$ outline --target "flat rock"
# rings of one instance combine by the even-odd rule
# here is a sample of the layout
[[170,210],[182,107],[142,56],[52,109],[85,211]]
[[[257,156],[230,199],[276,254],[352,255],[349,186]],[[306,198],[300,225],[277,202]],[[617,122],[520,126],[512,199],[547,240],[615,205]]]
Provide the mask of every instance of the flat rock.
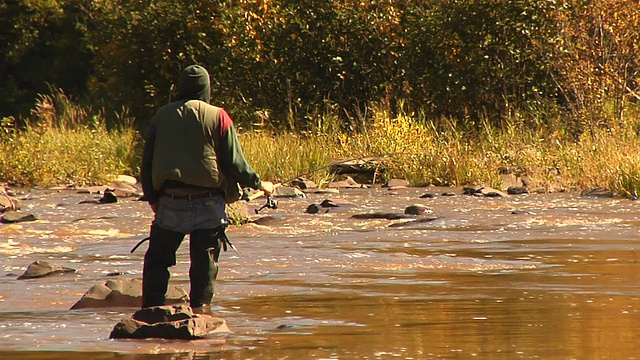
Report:
[[272,195],[273,197],[284,198],[306,198],[306,194],[296,187],[280,186],[275,189]]
[[319,189],[305,190],[305,193],[310,194],[340,194],[340,192],[338,188],[321,188]]
[[430,223],[441,218],[436,217],[430,217],[428,218],[422,218],[414,220],[409,221],[405,221],[392,224],[389,225],[390,228],[403,227],[415,227],[417,224],[421,224]]
[[359,214],[352,215],[352,218],[359,219],[382,219],[393,220],[400,219],[411,218],[411,216],[401,213],[391,213],[373,212],[375,213]]
[[[81,299],[72,306],[71,310],[90,308],[134,307],[142,307],[142,280],[134,278],[121,278],[119,279],[112,279],[105,282],[94,285],[83,295]],[[170,285],[166,297],[167,304],[174,304],[187,303],[189,299],[188,295],[184,289]]]
[[258,218],[251,221],[249,222],[259,225],[268,226],[276,224],[284,221],[288,219],[289,217],[282,215],[270,215],[266,216],[263,216]]
[[39,278],[56,275],[71,273],[75,273],[77,270],[73,269],[60,266],[56,264],[45,261],[38,260],[34,262],[29,265],[24,273],[17,278],[18,280]]
[[613,191],[603,188],[599,187],[595,187],[597,188],[591,188],[583,190],[580,195],[582,197],[603,198],[612,198],[616,196],[617,194]]
[[37,216],[31,213],[22,212],[18,211],[9,211],[4,213],[0,219],[0,222],[5,223],[12,223],[27,222],[39,220]]
[[328,186],[330,188],[367,188],[367,186],[363,184],[361,184],[355,181],[352,177],[346,175],[345,179],[329,183]]

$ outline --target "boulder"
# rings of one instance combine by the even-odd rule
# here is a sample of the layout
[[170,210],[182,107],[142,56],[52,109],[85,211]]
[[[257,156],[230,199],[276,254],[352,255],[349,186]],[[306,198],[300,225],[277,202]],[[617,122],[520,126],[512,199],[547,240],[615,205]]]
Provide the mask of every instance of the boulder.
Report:
[[306,194],[296,187],[280,186],[275,189],[272,195],[273,197],[282,198],[306,198]]
[[507,188],[507,193],[510,195],[517,195],[526,194],[528,193],[528,189],[524,186],[511,186]]
[[123,198],[128,197],[138,197],[143,195],[142,191],[129,182],[127,181],[114,181],[108,185],[108,189],[110,189],[113,193],[119,197]]
[[348,176],[346,176],[344,180],[335,181],[328,184],[329,189],[330,188],[366,188],[367,186],[363,184],[360,184],[353,179],[352,177]]
[[131,318],[122,319],[114,328],[110,334],[110,339],[141,339],[150,338],[173,339],[187,340],[202,339],[212,335],[227,335],[230,331],[224,319],[204,314],[195,314],[189,306],[185,305],[176,305],[174,306],[160,306],[142,309],[135,312]]
[[312,214],[316,214],[320,212],[321,207],[315,203],[310,205],[306,208],[305,213]]
[[113,182],[125,183],[126,184],[132,185],[136,185],[138,180],[134,177],[129,175],[112,175],[110,176]]
[[34,262],[29,265],[24,273],[17,278],[18,280],[40,278],[55,275],[70,273],[74,273],[77,271],[74,269],[68,268],[44,261],[39,260]]
[[327,208],[328,207],[338,207],[341,206],[335,203],[331,200],[330,199],[326,199],[321,202],[320,206],[323,207]]
[[414,215],[421,215],[431,213],[433,212],[433,210],[423,205],[419,204],[415,204],[407,207],[404,212],[405,214]]
[[295,179],[290,182],[292,186],[296,187],[302,190],[312,189],[316,189],[317,185],[312,181],[307,179],[302,178],[299,178]]
[[[90,308],[134,307],[142,307],[142,282],[140,279],[128,278],[121,278],[119,279],[114,279],[94,285],[83,295],[81,299],[72,306],[71,310]],[[188,294],[181,288],[173,286],[169,286],[166,298],[167,304],[172,304],[187,303],[189,300]]]
[[39,220],[37,216],[31,213],[27,213],[18,211],[9,211],[4,213],[0,219],[0,223],[11,223],[26,222]]

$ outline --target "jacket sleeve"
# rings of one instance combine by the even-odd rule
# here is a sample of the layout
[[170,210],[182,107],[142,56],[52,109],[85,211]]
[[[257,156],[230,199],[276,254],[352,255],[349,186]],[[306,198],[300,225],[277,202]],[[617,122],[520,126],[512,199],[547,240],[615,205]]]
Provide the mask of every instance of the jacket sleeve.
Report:
[[228,118],[222,122],[228,121],[227,125],[223,125],[220,135],[220,142],[217,148],[217,155],[220,167],[222,172],[231,177],[243,187],[247,187],[259,190],[261,183],[260,177],[246,160],[243,153],[235,128],[225,111],[222,116]]
[[152,176],[152,168],[156,129],[155,124],[152,123],[148,131],[143,150],[140,173],[140,179],[142,186],[145,200],[151,205],[157,203],[161,192],[154,190]]

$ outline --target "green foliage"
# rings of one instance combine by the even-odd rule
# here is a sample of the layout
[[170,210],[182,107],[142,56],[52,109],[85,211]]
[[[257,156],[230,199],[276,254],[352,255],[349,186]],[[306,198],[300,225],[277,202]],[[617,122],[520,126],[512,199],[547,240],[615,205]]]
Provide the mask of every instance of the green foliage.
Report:
[[542,100],[554,100],[556,89],[550,78],[551,67],[538,44],[547,44],[555,34],[554,25],[546,16],[549,12],[562,11],[563,7],[547,2],[474,0],[470,1],[445,1],[411,6],[407,13],[407,72],[412,80],[414,92],[413,100],[424,101],[429,105],[426,109],[434,116],[452,116],[462,120],[470,118],[476,121],[487,115],[492,117],[508,115],[512,111]]
[[0,54],[7,60],[0,64],[0,116],[21,119],[50,85],[109,113],[127,107],[143,129],[157,107],[171,100],[180,71],[193,62],[205,66],[211,72],[214,103],[226,107],[237,122],[247,128],[256,124],[280,131],[309,131],[322,115],[329,113],[338,118],[341,129],[359,132],[371,117],[371,103],[380,103],[393,116],[406,112],[420,112],[432,119],[453,119],[457,124],[479,130],[484,120],[499,126],[504,119],[531,119],[537,115],[519,116],[524,112],[548,111],[563,114],[565,127],[574,137],[625,121],[629,103],[639,100],[640,10],[635,0],[565,1],[453,0],[433,1],[340,1],[244,0],[222,1],[116,0],[100,1],[78,0],[13,0],[0,3]]
[[86,85],[88,76],[93,70],[91,63],[93,55],[90,45],[86,40],[86,30],[83,22],[86,18],[82,5],[91,1],[73,0],[64,1],[42,0],[37,1],[11,0],[0,3],[0,55],[3,59],[0,65],[0,117],[9,116],[19,119],[28,115],[38,94],[47,92],[50,84],[64,89],[68,93],[80,96],[86,95]]

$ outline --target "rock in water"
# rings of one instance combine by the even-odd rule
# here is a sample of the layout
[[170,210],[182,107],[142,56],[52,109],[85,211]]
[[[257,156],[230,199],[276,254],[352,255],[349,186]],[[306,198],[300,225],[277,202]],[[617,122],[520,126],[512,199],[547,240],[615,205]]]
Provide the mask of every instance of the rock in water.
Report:
[[34,221],[38,220],[37,216],[33,214],[29,213],[25,213],[18,211],[11,211],[4,213],[0,219],[0,222],[5,223],[14,223],[23,222]]
[[306,213],[311,214],[316,214],[320,211],[320,207],[316,204],[315,203],[310,205],[309,205],[305,211]]
[[44,261],[39,261],[32,262],[23,274],[17,278],[18,280],[40,278],[48,276],[63,274],[68,273],[74,273],[77,271],[74,269],[64,267]]
[[431,213],[433,212],[433,210],[423,205],[419,204],[416,204],[409,206],[405,209],[404,213],[406,214],[413,215],[421,215]]
[[[83,295],[81,299],[72,306],[70,310],[74,310],[88,308],[138,307],[142,307],[142,283],[141,279],[127,278],[115,279],[94,285]],[[184,289],[173,286],[169,286],[166,298],[168,304],[186,303],[190,300]]]
[[138,339],[151,338],[174,339],[190,340],[201,339],[214,334],[220,335],[224,335],[230,332],[225,320],[220,318],[202,314],[194,314],[193,310],[187,305],[176,305],[172,306],[160,306],[142,309],[134,313],[131,318],[123,319],[115,326],[110,335],[110,339]]

